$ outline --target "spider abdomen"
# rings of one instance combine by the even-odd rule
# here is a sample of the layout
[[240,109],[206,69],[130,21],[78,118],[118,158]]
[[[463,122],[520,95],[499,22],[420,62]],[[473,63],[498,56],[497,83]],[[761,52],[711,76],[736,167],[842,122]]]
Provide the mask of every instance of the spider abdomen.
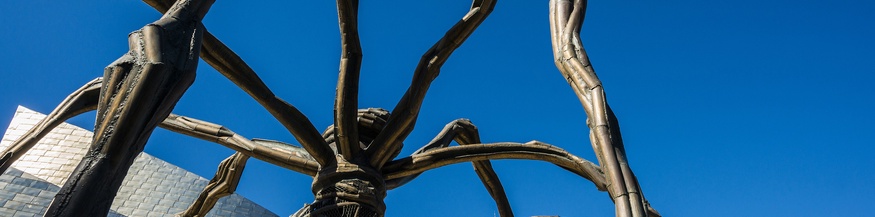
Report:
[[[337,137],[334,125],[327,128],[322,137],[334,152],[336,159],[332,164],[320,168],[314,179],[312,190],[316,200],[312,203],[306,205],[291,216],[300,217],[371,217],[383,216],[385,211],[385,205],[383,201],[386,195],[386,186],[385,181],[381,173],[373,168],[366,159],[345,159],[337,147]],[[358,137],[362,152],[366,150],[373,139],[383,130],[389,115],[388,111],[378,108],[358,109],[357,119],[358,123]]]
[[306,205],[293,216],[298,217],[375,217],[382,216],[385,211],[385,205],[383,201],[386,195],[385,182],[383,178],[377,171],[367,167],[362,167],[356,164],[346,162],[342,157],[338,157],[338,161],[336,165],[332,165],[321,169],[314,178],[313,189],[315,200],[313,203]]

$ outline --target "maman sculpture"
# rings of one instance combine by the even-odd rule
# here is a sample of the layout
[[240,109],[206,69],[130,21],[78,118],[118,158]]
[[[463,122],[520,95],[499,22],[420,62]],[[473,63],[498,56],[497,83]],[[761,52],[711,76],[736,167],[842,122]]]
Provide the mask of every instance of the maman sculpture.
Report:
[[[315,202],[301,209],[295,216],[382,216],[386,208],[382,200],[387,190],[402,186],[424,171],[453,163],[470,161],[496,202],[502,216],[512,216],[512,211],[499,181],[488,160],[510,158],[544,160],[558,165],[594,182],[597,188],[608,191],[616,205],[618,216],[639,216],[658,215],[646,202],[627,163],[615,117],[605,101],[603,90],[580,43],[579,34],[586,1],[555,0],[550,2],[551,33],[557,66],[576,92],[588,114],[592,139],[601,167],[552,146],[537,142],[524,143],[480,144],[476,127],[468,120],[458,120],[451,123],[431,142],[409,157],[397,159],[403,141],[412,130],[426,92],[447,59],[491,12],[497,1],[475,0],[468,13],[422,56],[409,89],[391,113],[378,109],[358,110],[357,99],[361,52],[357,29],[358,0],[337,0],[343,46],[335,107],[335,124],[321,134],[299,110],[275,96],[242,60],[203,28],[200,21],[213,2],[209,0],[181,0],[175,1],[145,0],[165,16],[131,35],[131,51],[107,68],[104,78],[89,83],[66,100],[28,136],[18,141],[1,155],[4,169],[27,149],[27,144],[64,119],[87,110],[98,109],[96,135],[90,153],[65,185],[47,212],[46,216],[71,216],[75,214],[105,215],[131,160],[141,151],[151,131],[158,126],[228,146],[245,156],[250,156],[313,176]],[[195,59],[198,55],[248,93],[270,112],[295,136],[302,148],[276,142],[246,139],[221,126],[169,113],[193,79]],[[211,207],[210,201],[233,190],[245,160],[232,156],[221,168],[206,191],[186,213],[203,213]],[[453,139],[462,146],[448,147]],[[141,90],[159,90],[164,92],[148,93]]]

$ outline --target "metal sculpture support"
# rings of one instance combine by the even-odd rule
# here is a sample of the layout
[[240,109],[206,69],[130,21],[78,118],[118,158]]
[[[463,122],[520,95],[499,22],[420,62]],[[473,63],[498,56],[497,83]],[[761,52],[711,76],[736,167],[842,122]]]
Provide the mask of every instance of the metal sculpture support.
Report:
[[250,157],[239,152],[237,152],[221,162],[214,177],[210,181],[199,196],[186,210],[176,216],[185,217],[204,217],[214,206],[219,198],[232,194],[236,189],[242,175],[246,162]]
[[[165,15],[160,19],[129,36],[130,52],[106,68],[104,77],[90,82],[72,94],[44,119],[0,154],[0,171],[5,170],[49,131],[63,121],[86,111],[98,109],[94,139],[91,148],[47,210],[45,216],[98,216],[107,214],[112,200],[134,157],[139,154],[153,129],[159,127],[219,144],[238,152],[220,164],[216,175],[200,196],[181,216],[202,216],[210,210],[218,198],[234,192],[247,159],[251,157],[313,177],[314,202],[306,205],[293,215],[297,217],[316,216],[344,217],[363,216],[383,216],[386,208],[383,200],[387,191],[408,184],[425,171],[454,163],[471,162],[478,176],[495,202],[501,216],[514,216],[502,185],[489,160],[496,159],[525,159],[549,162],[591,181],[597,189],[608,192],[615,204],[617,216],[628,217],[659,216],[644,197],[627,161],[617,119],[606,102],[604,90],[587,57],[579,37],[586,5],[585,0],[550,0],[550,27],[556,65],[577,95],[587,113],[591,142],[600,166],[553,146],[536,140],[526,143],[482,143],[476,126],[469,120],[461,119],[451,122],[431,141],[408,157],[397,158],[408,134],[412,131],[428,88],[452,52],[462,44],[495,8],[496,0],[474,0],[467,14],[422,56],[407,91],[391,113],[382,109],[358,109],[358,88],[362,51],[358,37],[358,0],[337,0],[342,47],[334,112],[334,124],[321,134],[301,112],[275,95],[243,60],[204,28],[200,22],[213,0],[143,0]],[[252,97],[277,119],[295,138],[301,147],[277,141],[248,139],[220,125],[169,113],[193,80],[198,55]],[[450,146],[453,140],[460,146]]]
[[203,27],[200,22],[212,4],[213,0],[180,0],[160,19],[129,35],[129,45],[130,51],[105,69],[104,82],[97,107],[97,116],[94,139],[88,152],[67,180],[49,206],[45,216],[86,216],[107,215],[114,197],[135,157],[140,153],[154,128],[168,115],[184,92],[194,80],[203,31]]
[[587,2],[583,0],[550,0],[550,15],[551,35],[555,60],[557,67],[572,87],[583,105],[588,117],[587,124],[590,129],[590,140],[597,157],[605,172],[608,183],[608,191],[616,206],[617,216],[635,216],[660,215],[652,209],[644,198],[637,181],[627,161],[620,131],[618,120],[608,105],[603,87],[592,66],[582,45],[579,34],[583,21]]
[[97,102],[99,99],[100,90],[102,83],[102,77],[92,80],[79,89],[70,94],[66,99],[46,117],[29,130],[21,137],[0,154],[0,173],[4,172],[17,160],[21,157],[51,130],[68,119],[85,112],[96,109]]

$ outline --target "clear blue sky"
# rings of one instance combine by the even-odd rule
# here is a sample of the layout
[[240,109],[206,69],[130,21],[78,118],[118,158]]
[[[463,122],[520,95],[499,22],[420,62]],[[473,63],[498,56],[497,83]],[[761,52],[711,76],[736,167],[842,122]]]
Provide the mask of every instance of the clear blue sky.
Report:
[[[875,147],[875,102],[875,3],[871,1],[591,1],[581,37],[604,84],[611,104],[620,119],[630,162],[649,201],[666,216],[869,216],[875,188]],[[542,140],[595,162],[588,139],[583,108],[553,64],[549,39],[547,1],[502,1],[475,34],[450,58],[426,98],[417,127],[405,143],[404,157],[428,141],[447,123],[457,118],[469,118],[479,126],[484,142]],[[161,16],[141,1],[6,1],[0,9],[0,76],[0,123],[8,123],[17,104],[43,112],[50,112],[65,96],[89,80],[102,75],[103,68],[127,51],[126,35]],[[340,48],[335,5],[325,1],[280,1],[252,3],[218,0],[204,21],[208,29],[247,61],[277,94],[299,108],[321,130],[331,123]],[[429,0],[390,4],[362,0],[360,12],[360,30],[364,53],[359,106],[392,109],[409,84],[417,59],[465,13],[470,2]],[[494,162],[517,216],[545,215],[578,216],[613,216],[613,207],[606,193],[596,191],[592,184],[550,164],[530,161],[504,160]],[[493,216],[495,206],[468,163],[432,170],[406,186],[389,192],[387,216]],[[173,112],[221,124],[249,138],[266,138],[290,142],[296,141],[266,111],[226,79],[202,62],[195,82]],[[238,192],[284,217],[312,200],[309,177],[255,160],[249,161]],[[218,163],[233,152],[227,148],[157,129],[145,151],[208,178],[212,176]],[[93,112],[71,120],[76,125],[92,128]]]

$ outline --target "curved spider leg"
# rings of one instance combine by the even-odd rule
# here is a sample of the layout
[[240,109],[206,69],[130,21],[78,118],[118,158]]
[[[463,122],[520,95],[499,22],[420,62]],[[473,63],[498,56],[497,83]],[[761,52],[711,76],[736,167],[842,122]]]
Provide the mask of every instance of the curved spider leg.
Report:
[[[455,140],[458,144],[462,146],[481,143],[478,129],[469,119],[458,119],[446,125],[443,129],[431,142],[414,152],[413,155],[424,153],[434,149],[448,147],[451,141]],[[491,164],[488,160],[472,161],[475,171],[479,178],[495,201],[499,211],[500,216],[507,217],[512,217],[513,213],[505,192],[501,183]],[[416,178],[419,174],[386,181],[388,189],[396,188]]]
[[608,182],[608,191],[616,207],[617,216],[637,216],[659,215],[655,210],[651,208],[642,195],[637,180],[628,164],[620,135],[618,122],[606,101],[604,90],[591,65],[581,42],[579,33],[582,25],[586,7],[586,0],[550,0],[550,11],[551,33],[556,66],[571,85],[587,112],[592,144],[600,162],[604,168]]
[[197,199],[184,211],[175,216],[188,217],[205,216],[214,206],[219,199],[234,193],[238,185],[249,156],[238,152],[232,155],[220,163],[215,175],[205,187]]
[[[308,118],[295,107],[275,95],[249,66],[240,57],[208,31],[204,29],[203,43],[200,56],[203,60],[231,81],[254,99],[282,124],[320,165],[324,166],[335,164],[335,155],[321,137],[319,132]],[[142,0],[163,14],[168,9],[173,0]]]
[[362,56],[362,51],[359,38],[357,21],[359,0],[337,0],[338,17],[341,35],[341,42],[342,46],[338,83],[334,111],[334,129],[337,140],[337,150],[347,161],[352,161],[362,155],[359,145],[357,115],[358,105],[358,90]]
[[395,142],[404,140],[413,129],[426,93],[431,83],[438,75],[442,66],[453,52],[457,48],[468,38],[493,10],[497,0],[474,0],[468,13],[450,29],[446,32],[444,36],[427,51],[422,56],[415,70],[411,85],[395,107],[384,130],[374,140],[366,152],[366,156],[371,156],[370,162],[373,167],[378,169],[391,159],[398,155],[402,147]]
[[100,92],[100,88],[102,81],[102,77],[97,77],[72,93],[67,97],[51,112],[43,119],[19,138],[11,143],[0,155],[0,175],[4,172],[17,160],[36,144],[53,129],[65,121],[82,113],[96,109],[96,107]]
[[318,170],[319,166],[315,159],[307,153],[305,149],[288,144],[280,142],[268,140],[250,140],[220,125],[188,117],[172,114],[158,126],[172,131],[219,144],[246,155],[276,165],[311,176],[314,176]]
[[140,153],[154,128],[168,115],[182,95],[194,80],[200,43],[203,29],[200,21],[212,5],[213,0],[180,0],[158,20],[129,35],[129,43],[130,51],[105,69],[103,86],[101,89],[94,135],[91,147],[62,187],[46,211],[45,216],[106,216],[114,197],[135,157]]
[[607,183],[604,174],[599,166],[557,147],[537,141],[532,141],[524,144],[516,143],[508,143],[472,144],[464,146],[459,146],[436,148],[426,152],[395,160],[386,164],[382,171],[387,180],[397,179],[417,174],[429,170],[452,164],[473,161],[501,159],[523,159],[544,161],[551,163],[578,175],[592,182],[598,190],[605,191]]
[[[216,143],[253,157],[260,160],[311,176],[315,175],[319,165],[304,149],[293,145],[276,141],[257,139],[249,140],[220,125],[192,118],[173,114],[171,114],[157,126],[175,132]],[[103,82],[102,77],[98,77],[72,93],[53,111],[21,137],[10,145],[0,156],[4,156],[0,162],[3,169],[0,174],[23,155],[56,126],[68,119],[82,113],[97,109],[100,88]]]
[[204,60],[246,92],[258,102],[283,125],[319,164],[323,166],[335,164],[335,159],[334,154],[321,137],[319,132],[308,118],[295,107],[275,95],[262,81],[252,69],[245,64],[240,57],[235,54],[217,39],[211,35],[207,34],[204,41],[204,52],[201,56]]

